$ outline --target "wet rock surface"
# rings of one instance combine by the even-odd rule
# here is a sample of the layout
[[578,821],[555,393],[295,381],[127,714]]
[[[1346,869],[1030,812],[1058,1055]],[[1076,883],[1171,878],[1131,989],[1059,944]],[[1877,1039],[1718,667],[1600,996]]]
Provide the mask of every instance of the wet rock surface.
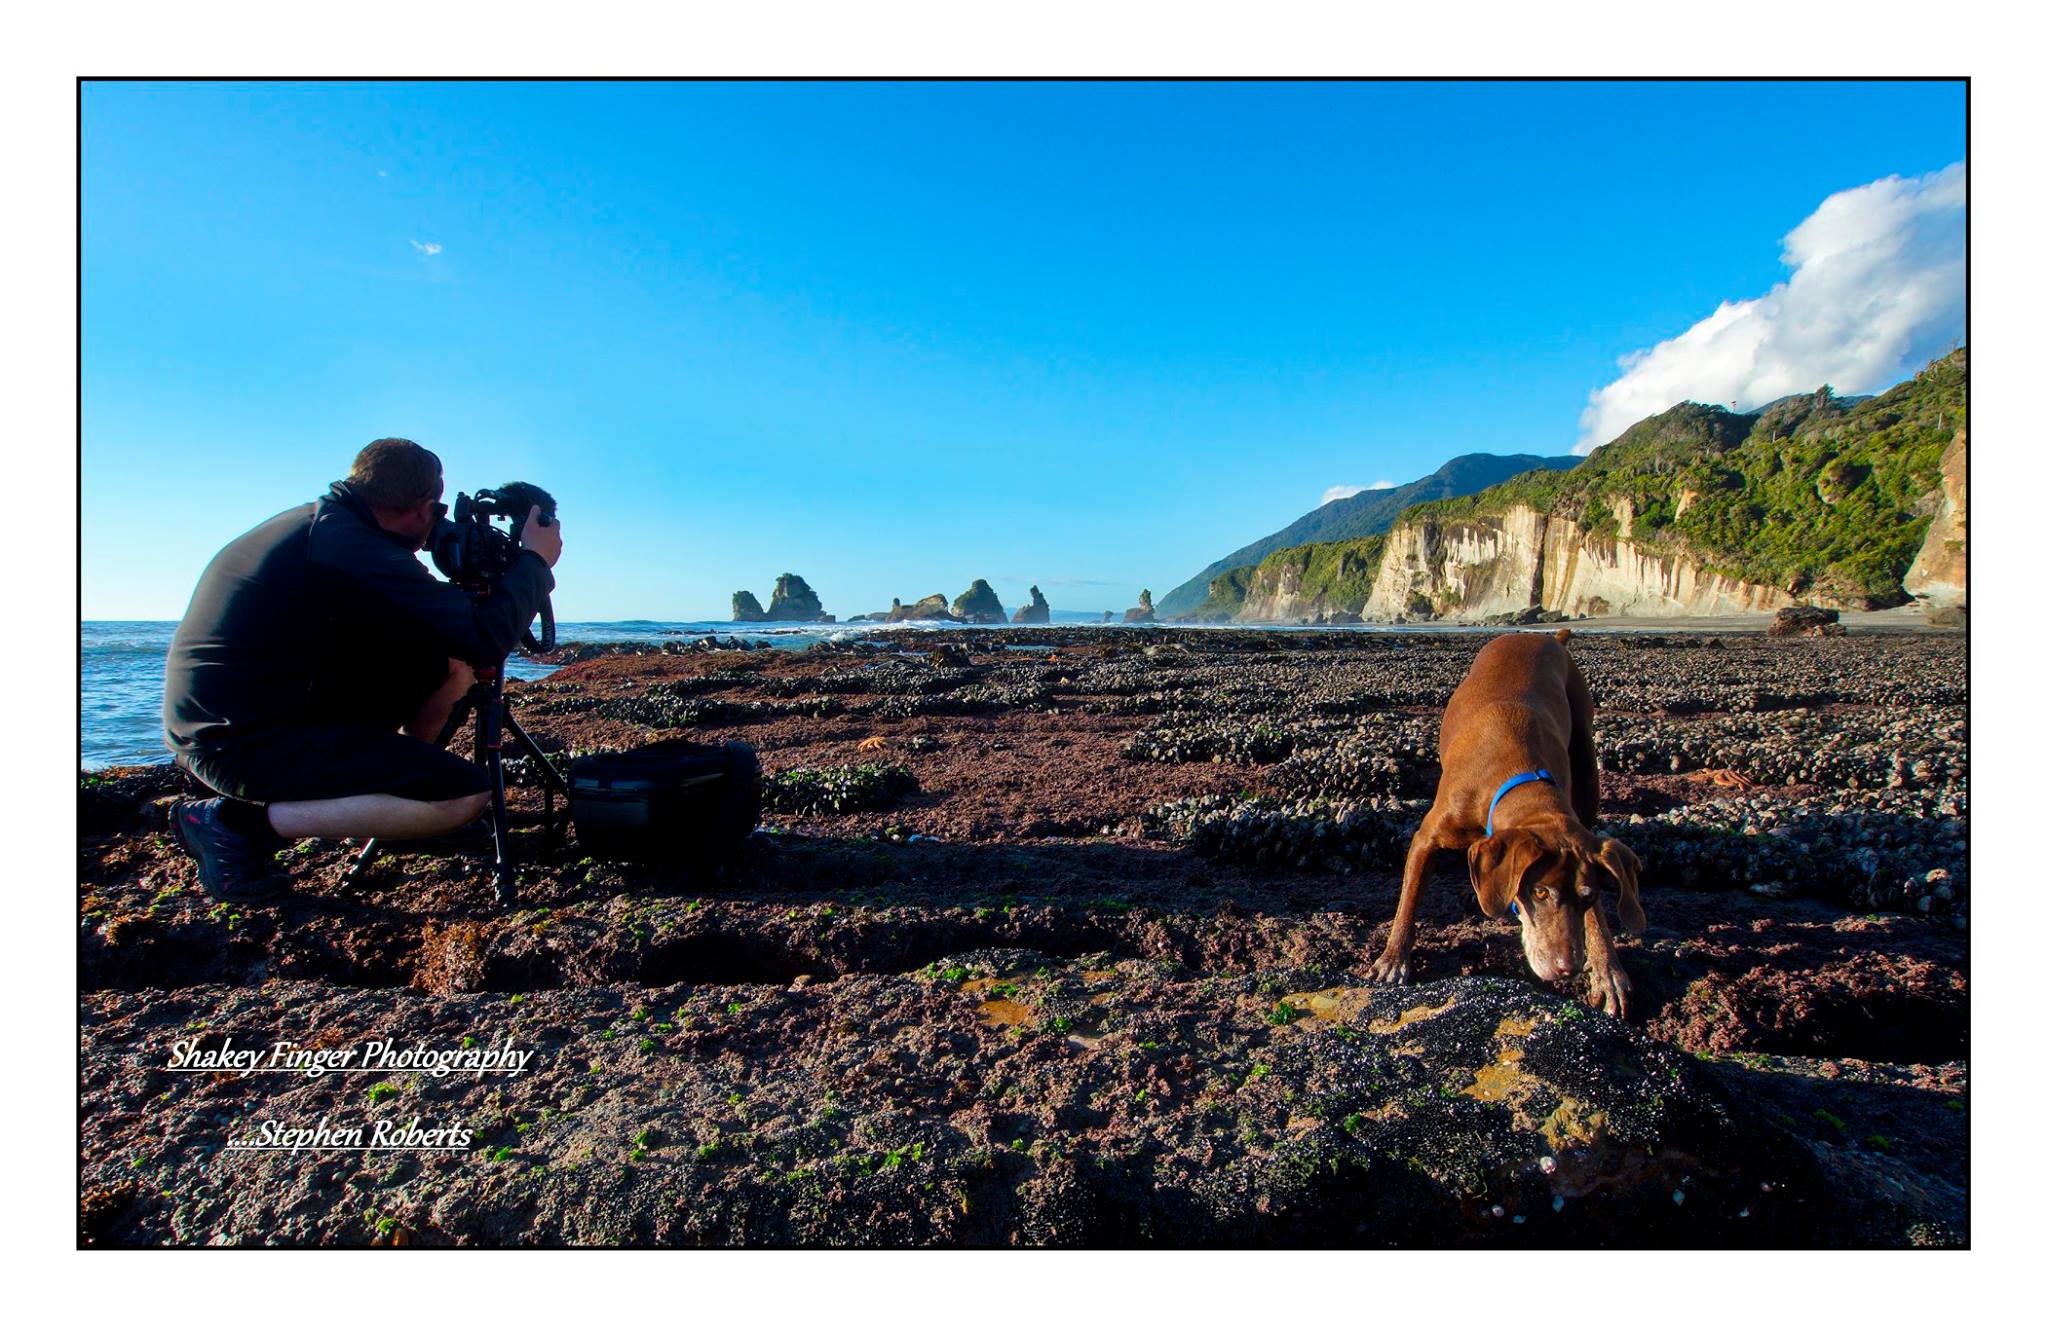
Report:
[[[1603,824],[1643,858],[1648,932],[1621,945],[1639,1012],[1625,1025],[1530,977],[1512,928],[1479,915],[1458,862],[1425,895],[1413,988],[1363,984],[1393,911],[1402,851],[1435,782],[1435,713],[1486,636],[1000,629],[949,633],[943,654],[882,634],[809,651],[610,651],[514,690],[551,759],[675,737],[754,744],[771,781],[764,830],[731,859],[688,868],[605,862],[542,836],[536,790],[513,794],[522,901],[501,909],[480,862],[393,854],[348,882],[349,845],[306,842],[284,856],[296,892],[274,908],[212,906],[151,816],[181,779],[165,767],[80,778],[82,1237],[94,1243],[545,1244],[1911,1245],[1967,1242],[1967,725],[1963,642],[1950,637],[1579,637],[1571,644],[1602,706]],[[516,1043],[535,1058],[517,1075],[168,1073],[174,1041]],[[474,1140],[456,1152],[246,1152],[226,1147],[270,1118],[310,1126],[322,1120],[464,1125]]]

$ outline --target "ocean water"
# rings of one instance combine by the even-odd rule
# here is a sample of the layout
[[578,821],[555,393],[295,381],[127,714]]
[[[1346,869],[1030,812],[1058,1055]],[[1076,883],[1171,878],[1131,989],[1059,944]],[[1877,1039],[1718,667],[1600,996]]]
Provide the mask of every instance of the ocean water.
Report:
[[[80,626],[80,753],[82,769],[169,761],[160,728],[165,657],[177,623],[170,621],[88,621]],[[559,643],[668,642],[712,635],[762,641],[778,648],[801,649],[824,639],[876,630],[875,624],[749,624],[631,620],[602,622],[557,623]],[[515,653],[508,659],[508,677],[528,680],[545,676],[555,669]],[[955,624],[918,623],[883,628],[894,633],[915,634],[962,629]],[[1055,612],[1055,625],[1068,626],[1097,621],[1097,615]]]

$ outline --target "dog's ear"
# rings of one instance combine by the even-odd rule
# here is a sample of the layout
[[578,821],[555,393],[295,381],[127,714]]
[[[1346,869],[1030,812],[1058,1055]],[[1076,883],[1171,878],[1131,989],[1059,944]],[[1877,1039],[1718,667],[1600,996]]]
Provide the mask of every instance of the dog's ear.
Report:
[[1617,911],[1624,930],[1629,934],[1641,935],[1646,927],[1646,917],[1639,901],[1640,861],[1628,847],[1617,840],[1603,836],[1599,840],[1598,859],[1614,877],[1618,883]]
[[1468,850],[1468,867],[1473,888],[1484,913],[1492,919],[1502,916],[1517,896],[1522,879],[1546,852],[1545,844],[1532,832],[1525,829],[1506,829],[1493,836],[1475,841]]

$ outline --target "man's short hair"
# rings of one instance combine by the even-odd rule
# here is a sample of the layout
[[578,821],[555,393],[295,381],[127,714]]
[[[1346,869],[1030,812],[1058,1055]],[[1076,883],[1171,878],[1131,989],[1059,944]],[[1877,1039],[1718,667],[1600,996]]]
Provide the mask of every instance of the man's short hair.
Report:
[[393,437],[376,440],[361,450],[354,459],[348,478],[349,485],[362,500],[378,508],[401,509],[439,498],[443,490],[442,467],[438,456],[411,440]]

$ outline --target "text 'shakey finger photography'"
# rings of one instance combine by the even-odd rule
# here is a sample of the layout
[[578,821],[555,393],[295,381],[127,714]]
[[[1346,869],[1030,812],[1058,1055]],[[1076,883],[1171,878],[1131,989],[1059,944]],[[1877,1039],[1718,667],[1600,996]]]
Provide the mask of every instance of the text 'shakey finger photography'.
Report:
[[1967,89],[1963,82],[84,82],[80,85],[82,244],[78,1244],[89,1247],[1912,1248],[1970,1244]]

